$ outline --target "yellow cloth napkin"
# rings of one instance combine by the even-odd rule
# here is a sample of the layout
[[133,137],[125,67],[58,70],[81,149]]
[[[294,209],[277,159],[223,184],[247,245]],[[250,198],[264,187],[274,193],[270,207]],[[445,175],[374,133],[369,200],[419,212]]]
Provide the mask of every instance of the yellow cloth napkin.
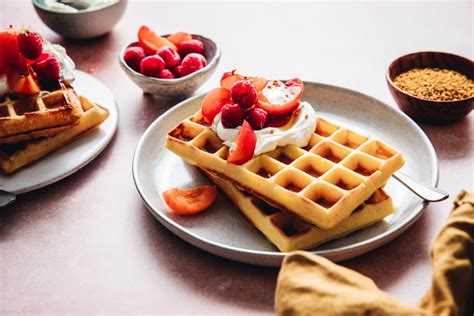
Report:
[[474,195],[463,191],[457,197],[455,205],[447,222],[433,243],[431,252],[433,268],[432,288],[427,292],[417,307],[408,305],[401,302],[377,288],[372,280],[356,272],[338,265],[322,257],[303,251],[296,251],[286,257],[279,274],[275,296],[275,308],[278,314],[283,315],[469,315],[472,311],[474,300]]

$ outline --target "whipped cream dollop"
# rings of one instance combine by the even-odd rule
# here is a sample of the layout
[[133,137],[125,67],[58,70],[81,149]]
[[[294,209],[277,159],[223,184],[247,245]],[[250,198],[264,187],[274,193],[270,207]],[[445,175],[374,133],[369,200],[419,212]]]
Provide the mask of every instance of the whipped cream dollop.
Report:
[[118,0],[70,0],[67,4],[60,2],[57,0],[44,0],[44,4],[49,10],[57,12],[68,13],[76,13],[80,11],[87,10],[98,9],[104,7],[109,6],[120,1]]
[[73,60],[68,56],[65,48],[57,44],[53,44],[45,42],[43,45],[43,51],[48,52],[54,55],[57,59],[59,63],[60,67],[60,79],[65,82],[71,84],[75,78],[74,74],[75,64]]
[[[312,106],[306,102],[301,102],[299,106],[288,123],[281,127],[267,127],[260,130],[255,130],[257,141],[254,152],[254,156],[274,150],[278,146],[294,145],[302,148],[308,144],[312,134],[316,128],[316,113]],[[236,145],[235,141],[241,126],[234,128],[227,128],[223,126],[220,113],[215,117],[212,128],[225,145],[234,149]]]
[[0,97],[10,92],[9,87],[7,80],[7,76],[3,74],[4,75],[0,75]]

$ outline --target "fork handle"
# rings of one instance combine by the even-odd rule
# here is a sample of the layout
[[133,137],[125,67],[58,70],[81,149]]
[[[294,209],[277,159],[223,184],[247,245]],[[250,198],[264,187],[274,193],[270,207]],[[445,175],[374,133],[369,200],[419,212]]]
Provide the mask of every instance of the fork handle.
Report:
[[4,191],[0,190],[0,208],[8,206],[16,200],[16,196],[14,194]]
[[403,173],[397,172],[392,176],[396,179],[402,184],[418,196],[423,199],[430,202],[435,202],[442,201],[448,198],[449,194],[445,191],[437,188],[426,185],[418,181],[411,178]]

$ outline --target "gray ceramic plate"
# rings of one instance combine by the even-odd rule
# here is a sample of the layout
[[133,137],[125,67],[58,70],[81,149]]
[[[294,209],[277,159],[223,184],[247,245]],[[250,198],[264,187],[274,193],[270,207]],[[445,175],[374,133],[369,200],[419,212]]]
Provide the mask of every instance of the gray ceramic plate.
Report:
[[30,165],[23,168],[11,175],[4,175],[0,174],[0,189],[15,194],[19,194],[35,190],[60,180],[75,172],[93,160],[107,145],[110,141],[116,130],[118,122],[118,109],[112,92],[102,83],[90,75],[81,71],[76,70],[75,74],[76,78],[73,85],[78,93],[103,106],[109,110],[110,114],[107,120],[102,124],[100,128],[90,132],[59,150]]
[[[281,253],[241,216],[236,208],[221,194],[211,208],[196,216],[182,217],[169,211],[161,196],[162,192],[172,187],[184,188],[197,186],[209,182],[201,173],[178,157],[164,148],[165,134],[180,121],[198,110],[203,96],[197,96],[184,101],[167,112],[154,122],[147,130],[140,141],[136,150],[133,165],[133,174],[136,186],[145,203],[154,216],[166,227],[178,236],[190,243],[211,253],[233,260],[264,266],[279,266],[286,253]],[[360,93],[333,86],[306,82],[303,99],[311,103],[320,115],[339,122],[358,130],[364,130],[399,149],[406,157],[406,164],[402,171],[417,180],[435,186],[438,179],[438,163],[434,149],[428,138],[418,126],[403,113],[373,98]],[[386,189],[393,198],[397,212],[379,223],[338,240],[327,243],[312,251],[335,261],[339,261],[360,255],[381,246],[401,234],[420,217],[426,204],[393,179],[387,183]]]

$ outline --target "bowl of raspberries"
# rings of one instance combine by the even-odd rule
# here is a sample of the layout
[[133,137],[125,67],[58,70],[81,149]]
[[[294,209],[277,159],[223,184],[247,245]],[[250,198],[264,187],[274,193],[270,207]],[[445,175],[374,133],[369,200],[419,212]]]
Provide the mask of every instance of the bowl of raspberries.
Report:
[[190,95],[204,83],[213,74],[220,59],[220,51],[215,42],[203,36],[183,32],[179,32],[169,35],[159,36],[146,26],[141,26],[138,32],[138,41],[130,44],[121,51],[119,58],[119,62],[122,68],[131,80],[136,84],[146,93],[164,97],[185,97]]

